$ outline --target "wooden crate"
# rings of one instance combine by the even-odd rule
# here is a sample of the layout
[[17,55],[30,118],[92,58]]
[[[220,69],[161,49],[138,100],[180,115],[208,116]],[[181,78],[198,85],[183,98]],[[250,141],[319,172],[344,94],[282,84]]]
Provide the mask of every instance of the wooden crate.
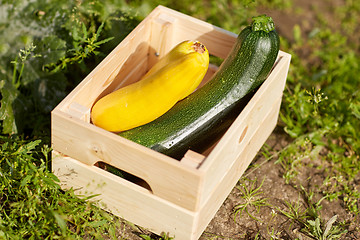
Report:
[[[61,186],[65,189],[74,188],[78,194],[99,194],[95,199],[100,199],[100,207],[145,228],[155,233],[168,233],[176,239],[198,239],[223,202],[273,130],[276,125],[290,61],[290,55],[281,51],[271,73],[221,139],[202,154],[190,151],[179,161],[128,140],[98,127],[90,123],[90,109],[98,98],[121,87],[138,80],[156,61],[178,43],[184,40],[198,40],[206,45],[211,55],[226,58],[238,35],[212,25],[159,5],[52,111],[52,144],[53,150],[52,169],[61,182]],[[106,163],[140,178],[141,184],[121,178],[97,166],[99,162]],[[217,66],[210,66],[204,81],[208,80],[216,70]]]

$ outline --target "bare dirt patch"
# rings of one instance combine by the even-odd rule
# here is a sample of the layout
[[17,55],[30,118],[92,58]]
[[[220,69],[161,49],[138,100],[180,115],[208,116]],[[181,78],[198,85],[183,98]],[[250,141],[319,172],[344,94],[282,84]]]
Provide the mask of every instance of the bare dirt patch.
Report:
[[[245,211],[234,219],[234,211],[237,205],[244,203],[244,199],[241,197],[242,193],[235,187],[205,231],[200,240],[213,239],[314,239],[300,233],[301,224],[291,220],[279,211],[289,212],[289,203],[294,206],[299,206],[299,212],[304,211],[309,204],[307,200],[306,192],[301,191],[301,186],[308,190],[319,188],[322,184],[326,177],[326,172],[316,167],[316,163],[312,162],[313,167],[304,167],[301,172],[297,175],[296,180],[297,185],[287,184],[283,176],[284,171],[280,165],[275,163],[276,159],[267,160],[264,156],[258,155],[253,162],[254,168],[250,167],[244,174],[242,179],[246,178],[245,184],[247,187],[255,181],[258,188],[261,185],[257,198],[266,199],[267,206],[261,206],[259,209],[249,206],[248,211],[255,219],[250,216]],[[321,215],[323,219],[328,220],[336,214],[340,220],[349,223],[349,233],[341,239],[360,239],[360,234],[358,231],[358,222],[349,222],[354,217],[346,211],[339,201],[335,201],[321,200]],[[267,141],[266,143],[274,149],[281,149],[286,146],[289,141],[287,135],[277,128]],[[313,202],[319,201],[322,196],[316,194],[313,198]],[[305,159],[304,162],[312,160]]]

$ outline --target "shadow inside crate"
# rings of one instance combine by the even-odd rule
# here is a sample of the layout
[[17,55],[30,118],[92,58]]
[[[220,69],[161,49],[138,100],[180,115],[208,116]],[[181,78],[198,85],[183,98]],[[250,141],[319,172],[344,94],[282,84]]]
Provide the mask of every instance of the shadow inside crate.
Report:
[[99,95],[94,102],[94,103],[106,95],[120,88],[124,87],[133,83],[139,80],[149,69],[148,62],[148,58],[149,52],[152,52],[152,48],[149,43],[144,41],[139,44],[133,53],[132,53],[125,59],[123,63],[116,63],[117,65],[121,65],[121,67],[116,69],[113,74],[112,73],[104,84],[107,84],[107,86]]

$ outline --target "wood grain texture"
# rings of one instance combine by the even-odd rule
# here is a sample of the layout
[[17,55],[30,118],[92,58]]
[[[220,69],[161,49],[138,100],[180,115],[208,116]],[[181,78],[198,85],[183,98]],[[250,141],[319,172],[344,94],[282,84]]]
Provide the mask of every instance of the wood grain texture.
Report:
[[193,230],[194,223],[196,219],[196,214],[152,194],[147,190],[101,169],[94,166],[89,166],[71,158],[62,155],[57,152],[53,152],[53,162],[52,166],[54,174],[60,179],[62,188],[67,189],[73,188],[76,194],[88,196],[98,195],[90,200],[98,204],[101,208],[138,225],[143,226],[155,233],[160,234],[163,232],[168,232],[177,239],[190,239],[190,235],[194,235]]

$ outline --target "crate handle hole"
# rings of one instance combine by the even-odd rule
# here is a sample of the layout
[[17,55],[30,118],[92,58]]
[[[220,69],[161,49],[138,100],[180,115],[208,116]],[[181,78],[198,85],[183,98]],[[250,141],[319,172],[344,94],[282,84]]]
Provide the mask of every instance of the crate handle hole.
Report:
[[239,139],[238,143],[240,144],[243,140],[244,139],[248,129],[248,126],[246,126],[242,132]]
[[149,184],[144,180],[132,174],[117,168],[102,161],[99,161],[95,163],[95,166],[108,172],[124,179],[135,184],[144,188],[152,192],[152,190]]

